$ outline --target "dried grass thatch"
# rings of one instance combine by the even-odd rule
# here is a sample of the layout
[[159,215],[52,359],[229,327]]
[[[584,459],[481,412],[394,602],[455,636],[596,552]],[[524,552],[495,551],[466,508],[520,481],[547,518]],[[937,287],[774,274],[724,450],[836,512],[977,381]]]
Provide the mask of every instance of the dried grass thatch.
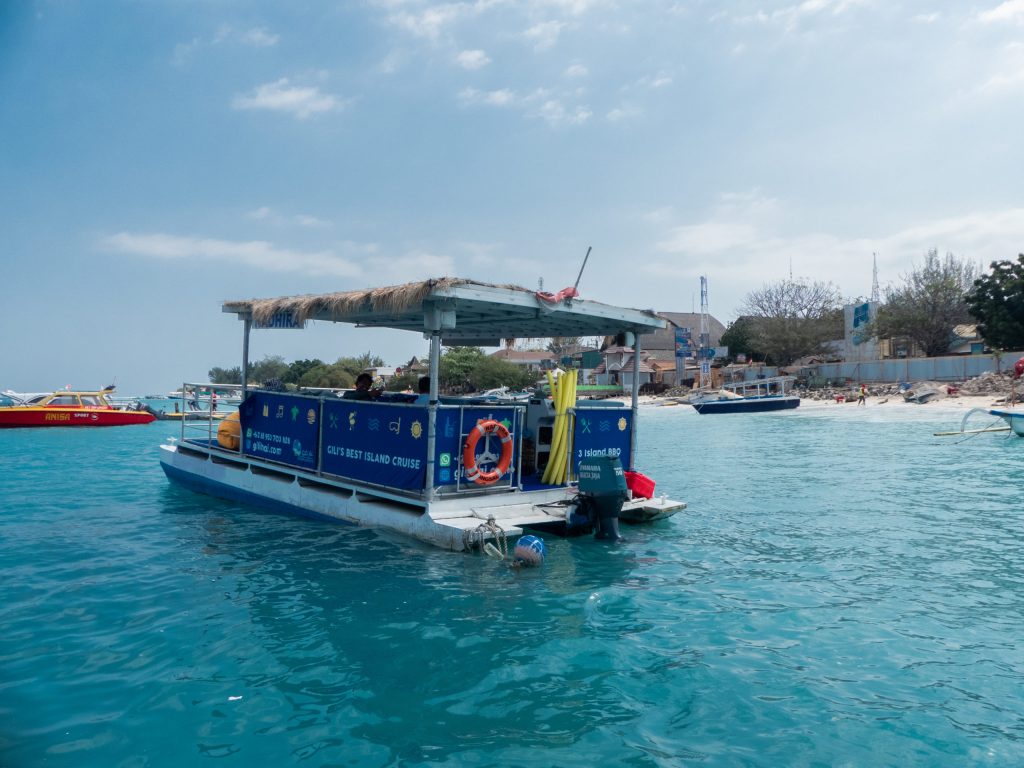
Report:
[[399,312],[420,306],[425,298],[435,290],[470,284],[488,287],[496,287],[531,292],[526,289],[516,285],[498,285],[458,278],[446,277],[393,286],[325,294],[230,302],[226,306],[233,311],[251,311],[255,322],[268,322],[278,312],[289,311],[296,322],[303,322],[324,312],[337,315],[353,315],[363,313],[378,313]]

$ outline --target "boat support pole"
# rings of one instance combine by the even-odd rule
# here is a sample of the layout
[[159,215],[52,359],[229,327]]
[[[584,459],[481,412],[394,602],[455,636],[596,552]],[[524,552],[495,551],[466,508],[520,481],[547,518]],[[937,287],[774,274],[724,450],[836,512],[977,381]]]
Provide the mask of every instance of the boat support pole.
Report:
[[638,418],[639,376],[641,345],[641,338],[639,332],[634,331],[633,358],[632,399],[632,426],[630,440],[630,454],[629,471],[636,471],[635,461],[637,442]]
[[252,322],[251,314],[244,316],[243,342],[241,376],[241,398],[243,402],[246,396],[248,376],[250,334]]
[[430,340],[430,355],[429,366],[430,384],[428,414],[427,447],[426,475],[424,493],[428,501],[433,495],[434,484],[436,431],[439,383],[440,331],[431,331]]

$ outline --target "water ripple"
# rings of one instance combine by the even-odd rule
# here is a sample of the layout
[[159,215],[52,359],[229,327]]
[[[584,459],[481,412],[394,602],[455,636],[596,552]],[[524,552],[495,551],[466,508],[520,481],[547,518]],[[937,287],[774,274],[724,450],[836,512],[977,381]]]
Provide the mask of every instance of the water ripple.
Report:
[[0,432],[0,566],[5,587],[0,655],[0,760],[2,765],[161,766],[216,760],[222,764],[393,765],[576,765],[595,761],[627,765],[1016,765],[1024,761],[1024,654],[1017,639],[1024,614],[1024,525],[1017,501],[1024,441],[984,437],[957,445],[937,442],[930,433],[950,426],[938,416],[885,418],[838,408],[750,418],[704,417],[681,408],[650,410],[641,418],[642,466],[666,494],[689,501],[687,512],[649,527],[625,527],[625,543],[548,539],[548,564],[541,570],[515,572],[485,557],[455,554],[359,529],[276,516],[172,488],[159,471],[154,447],[172,431],[158,424],[124,430]]

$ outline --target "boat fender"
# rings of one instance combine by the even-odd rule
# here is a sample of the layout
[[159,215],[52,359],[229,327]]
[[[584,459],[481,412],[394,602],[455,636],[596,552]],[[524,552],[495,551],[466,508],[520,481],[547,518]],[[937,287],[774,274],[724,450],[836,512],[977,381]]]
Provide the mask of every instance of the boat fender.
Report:
[[217,441],[220,446],[229,450],[238,450],[241,442],[241,428],[240,430],[239,412],[235,411],[219,423],[217,431]]
[[524,535],[517,540],[514,550],[514,564],[524,566],[539,566],[543,564],[546,552],[544,543],[542,539],[533,535]]
[[[466,479],[481,485],[489,485],[495,483],[508,471],[512,458],[512,438],[508,429],[502,424],[494,420],[486,420],[480,422],[472,429],[467,437],[463,452],[463,462]],[[493,433],[502,441],[502,451],[494,470],[484,471],[477,466],[475,449],[480,438]]]

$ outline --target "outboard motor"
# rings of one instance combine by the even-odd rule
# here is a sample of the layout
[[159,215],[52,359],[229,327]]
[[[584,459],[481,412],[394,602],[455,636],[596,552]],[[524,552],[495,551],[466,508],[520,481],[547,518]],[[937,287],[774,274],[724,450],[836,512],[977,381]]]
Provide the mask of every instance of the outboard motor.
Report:
[[627,487],[620,460],[616,457],[601,456],[582,460],[579,466],[578,478],[579,506],[582,513],[595,522],[595,538],[614,540],[621,539],[618,526],[619,515],[624,502],[628,497]]

